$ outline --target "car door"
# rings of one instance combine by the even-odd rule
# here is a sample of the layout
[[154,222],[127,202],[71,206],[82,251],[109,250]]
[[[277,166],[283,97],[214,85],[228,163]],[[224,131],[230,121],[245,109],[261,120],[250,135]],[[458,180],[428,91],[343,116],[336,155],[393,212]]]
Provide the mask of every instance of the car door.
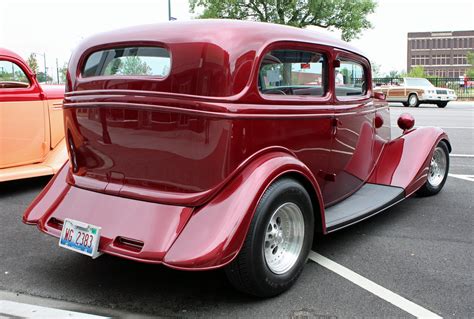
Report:
[[0,168],[10,167],[38,162],[42,161],[49,149],[46,118],[47,112],[40,88],[31,76],[25,67],[22,67],[20,62],[5,56],[0,56]]
[[407,95],[405,83],[402,79],[401,82],[395,82],[391,84],[387,91],[388,92],[383,92],[386,94],[388,102],[389,101],[403,102],[407,101]]
[[[265,107],[284,115],[276,121],[272,120],[272,134],[268,136],[266,144],[260,144],[259,148],[266,147],[277,144],[288,149],[312,171],[322,189],[327,182],[328,174],[328,163],[331,147],[331,128],[333,109],[329,87],[328,61],[331,50],[328,46],[291,42],[271,44],[264,56],[259,71],[258,87]],[[269,130],[267,121],[262,121],[261,131]],[[256,132],[255,136],[262,135]]]
[[363,185],[374,167],[374,126],[375,107],[371,98],[371,91],[370,66],[367,60],[357,55],[347,52],[336,50],[336,59],[333,64],[335,76],[334,87],[334,112],[332,142],[329,170],[332,175],[331,182],[327,183],[323,191],[326,205],[330,205],[339,201],[352,194]]

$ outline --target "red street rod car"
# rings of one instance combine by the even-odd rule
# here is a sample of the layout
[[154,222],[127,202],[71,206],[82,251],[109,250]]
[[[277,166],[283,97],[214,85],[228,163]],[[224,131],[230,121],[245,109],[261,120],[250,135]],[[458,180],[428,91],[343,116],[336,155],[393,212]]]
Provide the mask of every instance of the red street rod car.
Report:
[[382,93],[373,93],[370,62],[357,50],[342,42],[308,30],[263,23],[214,20],[203,20],[136,27],[97,35],[83,42],[74,52],[70,61],[64,106],[65,129],[70,160],[32,203],[23,217],[25,223],[35,225],[43,232],[58,237],[60,246],[94,257],[103,253],[184,270],[205,270],[224,267],[232,284],[242,291],[259,296],[272,296],[285,291],[296,281],[307,259],[315,233],[330,233],[378,213],[414,194],[431,195],[440,191],[447,177],[451,147],[446,134],[440,128],[428,127],[413,129],[414,119],[406,113],[397,122],[404,131],[400,137],[391,139],[389,110]]

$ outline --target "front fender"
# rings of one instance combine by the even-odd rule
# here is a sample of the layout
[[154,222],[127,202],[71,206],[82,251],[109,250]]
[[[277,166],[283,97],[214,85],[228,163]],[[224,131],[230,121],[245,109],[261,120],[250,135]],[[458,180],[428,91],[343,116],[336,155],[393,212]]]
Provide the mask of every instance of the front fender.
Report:
[[435,147],[441,140],[445,140],[448,144],[449,151],[451,148],[447,134],[441,128],[431,127],[422,127],[410,131],[390,142],[385,146],[378,162],[368,182],[373,183],[401,187],[405,189],[405,193],[407,197],[420,188],[426,181],[429,168],[429,164]]
[[324,226],[323,209],[323,204],[320,190],[314,177],[307,167],[296,158],[289,154],[282,152],[273,152],[261,155],[250,163],[219,192],[209,203],[195,211],[189,221],[164,258],[163,262],[167,265],[174,268],[192,270],[201,270],[221,267],[229,263],[236,257],[242,246],[259,200],[268,186],[277,178],[287,173],[294,173],[302,175],[308,180],[313,187],[318,200],[322,220]]

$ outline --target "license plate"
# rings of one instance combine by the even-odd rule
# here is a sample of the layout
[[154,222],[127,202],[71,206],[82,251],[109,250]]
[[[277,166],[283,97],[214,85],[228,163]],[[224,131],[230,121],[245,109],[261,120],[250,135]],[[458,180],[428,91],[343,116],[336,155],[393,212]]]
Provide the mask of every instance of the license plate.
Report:
[[63,226],[59,242],[59,246],[91,257],[96,258],[102,254],[98,249],[99,244],[101,227],[96,226],[81,222],[69,219],[64,219]]

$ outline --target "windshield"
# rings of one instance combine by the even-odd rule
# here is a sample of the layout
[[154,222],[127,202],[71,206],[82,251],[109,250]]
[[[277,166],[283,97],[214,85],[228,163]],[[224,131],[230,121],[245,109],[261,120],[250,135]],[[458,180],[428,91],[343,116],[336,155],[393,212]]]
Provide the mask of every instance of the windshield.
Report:
[[433,84],[426,79],[424,78],[406,78],[405,81],[405,85],[408,86],[426,86],[433,87]]

